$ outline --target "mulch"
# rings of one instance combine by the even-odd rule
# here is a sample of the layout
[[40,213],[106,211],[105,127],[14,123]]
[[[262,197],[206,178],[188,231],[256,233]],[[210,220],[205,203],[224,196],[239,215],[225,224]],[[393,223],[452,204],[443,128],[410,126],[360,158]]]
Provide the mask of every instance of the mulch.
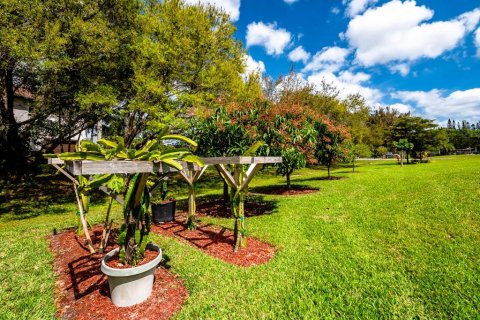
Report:
[[[64,319],[75,319],[79,320],[90,319],[167,319],[180,310],[188,296],[188,292],[182,280],[160,265],[156,270],[154,286],[150,297],[144,302],[135,306],[119,308],[113,305],[110,299],[107,277],[100,270],[102,254],[90,254],[84,244],[84,237],[76,235],[74,231],[66,231],[50,237],[50,248],[55,257],[54,268],[57,278],[55,292],[55,302],[57,309],[57,317]],[[96,227],[92,233],[92,242],[100,243],[101,227]],[[105,251],[107,252],[113,249],[116,240],[113,236]]]
[[[205,215],[206,216],[226,218],[232,218],[231,210],[230,206],[225,204],[223,199],[214,199],[212,200],[204,201],[197,203],[196,211],[199,216]],[[267,201],[256,199],[251,200],[247,199],[244,204],[245,217],[249,217],[270,214],[276,209],[276,203],[272,201]]]
[[234,236],[233,231],[209,224],[199,224],[196,230],[189,230],[185,227],[186,213],[176,214],[176,220],[157,225],[152,225],[151,232],[178,239],[202,251],[207,254],[231,264],[244,267],[248,267],[266,263],[275,255],[275,248],[271,245],[251,237],[247,237],[247,247],[241,249],[236,252],[233,251],[234,241]]
[[251,190],[251,193],[255,194],[278,195],[303,195],[308,194],[315,193],[319,191],[319,189],[303,187],[304,186],[297,186],[293,185],[290,189],[285,186],[278,186],[273,185],[273,186],[262,187],[258,187],[254,189]]

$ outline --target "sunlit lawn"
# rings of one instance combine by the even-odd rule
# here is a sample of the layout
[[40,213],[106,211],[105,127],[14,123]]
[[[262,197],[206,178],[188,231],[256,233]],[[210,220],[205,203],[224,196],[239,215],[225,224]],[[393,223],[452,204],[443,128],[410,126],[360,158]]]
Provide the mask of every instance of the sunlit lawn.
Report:
[[[435,158],[432,163],[411,165],[402,168],[393,161],[362,163],[354,175],[349,168],[338,168],[333,175],[347,177],[342,180],[321,180],[326,174],[326,170],[306,169],[297,172],[293,178],[294,184],[319,188],[319,193],[301,196],[266,196],[264,200],[276,202],[273,213],[246,219],[249,234],[274,245],[279,249],[273,260],[262,266],[243,268],[226,264],[174,239],[152,236],[152,240],[160,244],[169,260],[170,270],[185,280],[190,296],[177,318],[182,319],[247,319],[270,318],[274,319],[359,318],[431,318],[476,318],[480,312],[480,156]],[[55,312],[53,292],[55,277],[52,270],[52,256],[48,249],[47,234],[76,224],[73,189],[67,183],[59,184],[46,175],[36,187],[23,185],[16,191],[10,187],[2,187],[0,202],[0,319],[51,319]],[[221,183],[213,170],[204,178],[199,194],[221,194]],[[254,180],[253,186],[283,183],[283,179],[272,174],[273,170],[265,170]],[[89,215],[92,222],[99,222],[106,207],[105,199],[98,196]],[[230,219],[210,218],[202,220],[229,227],[233,225]],[[177,197],[185,196],[185,185],[171,188]],[[121,213],[117,205],[116,217]]]

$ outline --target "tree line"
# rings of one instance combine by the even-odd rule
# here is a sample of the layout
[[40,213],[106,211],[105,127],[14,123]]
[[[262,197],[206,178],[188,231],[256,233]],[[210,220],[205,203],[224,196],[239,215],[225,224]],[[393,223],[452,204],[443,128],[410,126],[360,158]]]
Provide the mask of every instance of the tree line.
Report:
[[[40,155],[68,142],[86,129],[96,128],[100,122],[105,137],[122,136],[126,146],[139,146],[168,130],[189,135],[199,142],[199,155],[239,155],[257,140],[265,143],[259,152],[264,155],[282,155],[285,160],[278,172],[286,177],[288,185],[292,171],[309,163],[326,165],[329,170],[338,161],[351,161],[357,157],[384,156],[389,152],[398,152],[395,142],[405,138],[413,146],[406,155],[422,158],[429,152],[445,153],[457,148],[474,147],[479,144],[478,131],[441,129],[431,120],[401,113],[389,107],[371,108],[359,94],[345,97],[329,82],[315,88],[293,71],[286,76],[274,79],[255,73],[245,74],[246,52],[241,42],[234,38],[235,28],[227,14],[209,5],[187,5],[181,0],[66,0],[61,2],[53,0],[6,0],[0,7],[0,174],[22,178],[43,160]],[[26,91],[31,97],[28,119],[17,119],[14,115],[15,96]]]

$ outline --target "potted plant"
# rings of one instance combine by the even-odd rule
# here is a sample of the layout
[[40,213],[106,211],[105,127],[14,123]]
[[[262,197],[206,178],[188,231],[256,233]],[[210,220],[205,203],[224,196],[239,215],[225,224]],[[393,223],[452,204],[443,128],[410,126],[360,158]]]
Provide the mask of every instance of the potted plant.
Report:
[[155,204],[157,203],[152,203],[152,210],[153,222],[157,224],[157,223],[161,223],[169,221],[174,221],[175,219],[176,203],[176,199],[172,198],[167,199],[168,189],[168,184],[167,180],[163,180],[162,182],[160,196],[161,194],[161,203]]
[[[149,297],[153,286],[155,269],[162,259],[162,252],[159,247],[147,241],[151,223],[150,202],[150,195],[147,185],[147,181],[150,173],[136,173],[132,175],[123,175],[116,173],[111,173],[92,178],[101,181],[101,185],[108,186],[115,179],[117,183],[121,180],[122,187],[117,189],[124,189],[124,204],[123,208],[124,220],[118,240],[120,247],[113,250],[106,254],[101,263],[101,271],[107,275],[109,284],[112,301],[116,306],[125,307],[140,303]],[[160,140],[180,140],[196,148],[197,144],[190,139],[180,135],[162,135],[158,140],[154,139],[147,142],[140,148],[126,148],[122,137],[114,141],[102,139],[97,143],[85,142],[77,152],[64,153],[57,156],[61,159],[67,161],[83,160],[98,161],[112,160],[117,161],[142,160],[164,163],[179,170],[183,169],[178,160],[189,162],[195,162],[202,166],[202,162],[187,149],[181,149],[168,147],[162,144]],[[144,260],[147,251],[150,260]]]
[[[127,189],[124,200],[124,222],[119,239],[120,248],[115,249],[106,254],[101,264],[101,269],[104,274],[108,276],[108,280],[112,302],[117,306],[125,307],[137,304],[145,300],[150,296],[153,286],[155,269],[162,259],[162,251],[157,245],[147,244],[147,237],[150,230],[150,221],[151,221],[149,209],[150,197],[148,189],[146,185],[148,177],[147,173],[137,173],[128,182]],[[145,264],[140,264],[144,258],[146,249],[156,252],[156,256],[152,260]],[[114,258],[117,258],[117,264],[108,264]],[[128,265],[132,268],[123,268]]]

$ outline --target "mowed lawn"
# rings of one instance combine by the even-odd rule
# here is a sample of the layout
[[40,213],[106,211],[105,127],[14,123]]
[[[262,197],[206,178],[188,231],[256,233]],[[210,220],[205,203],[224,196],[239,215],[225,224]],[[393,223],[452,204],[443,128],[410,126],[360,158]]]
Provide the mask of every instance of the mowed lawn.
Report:
[[[294,184],[319,188],[319,193],[300,196],[265,196],[264,200],[274,202],[276,208],[269,214],[247,218],[248,234],[275,245],[278,250],[273,260],[264,265],[247,268],[236,267],[220,261],[174,239],[151,236],[163,249],[171,271],[184,279],[189,291],[189,297],[181,312],[175,316],[179,319],[307,319],[330,318],[363,319],[392,318],[407,319],[414,318],[427,319],[475,318],[480,316],[480,156],[433,158],[432,163],[411,165],[402,168],[393,161],[363,163],[353,175],[350,168],[338,168],[332,173],[343,180],[321,180],[327,173],[322,169],[306,169],[298,171],[293,178]],[[75,224],[73,189],[66,184],[62,187],[48,182],[47,176],[45,188],[21,187],[16,197],[11,188],[2,188],[0,202],[0,319],[51,319],[55,312],[53,291],[55,279],[52,269],[52,256],[48,249],[47,234]],[[200,194],[220,194],[221,184],[212,171],[200,188]],[[283,179],[266,170],[255,179],[252,187],[283,183]],[[106,207],[104,198],[94,200],[90,220],[99,222]],[[203,222],[233,227],[231,219],[204,218]],[[174,190],[179,197],[184,189],[180,186]],[[40,196],[46,187],[51,195]],[[121,211],[117,205],[116,216]]]

